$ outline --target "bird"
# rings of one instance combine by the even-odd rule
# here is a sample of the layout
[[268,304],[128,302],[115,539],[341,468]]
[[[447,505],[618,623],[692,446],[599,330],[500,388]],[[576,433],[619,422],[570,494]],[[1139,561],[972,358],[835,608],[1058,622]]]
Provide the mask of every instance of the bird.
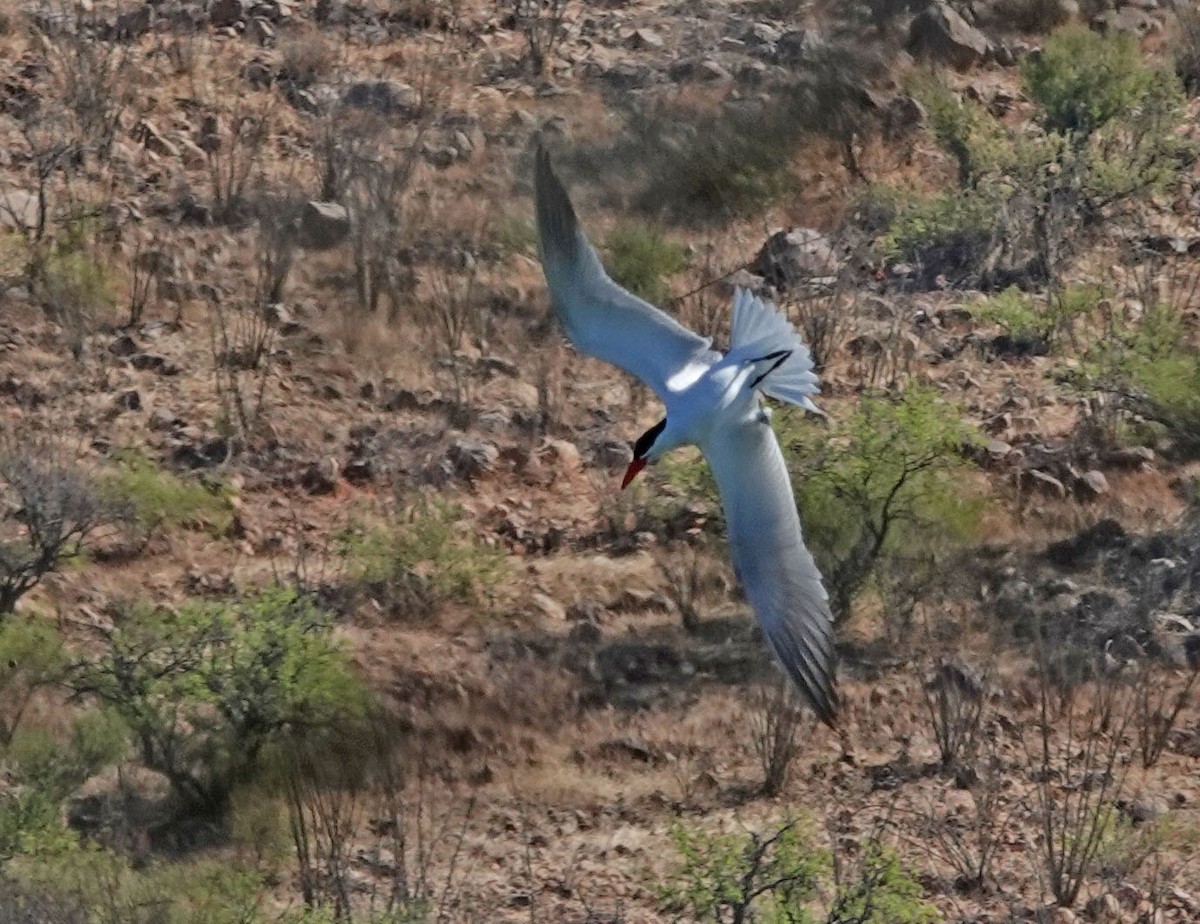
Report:
[[626,488],[645,467],[686,444],[699,447],[715,478],[725,517],[734,572],[778,663],[820,720],[835,729],[838,699],[835,687],[836,656],[829,599],[820,571],[806,545],[785,460],[762,395],[824,415],[811,398],[820,391],[812,357],[799,334],[775,306],[741,287],[734,291],[730,349],[724,353],[712,349],[712,341],[686,328],[669,315],[632,294],[610,278],[582,228],[565,187],[555,171],[548,151],[539,139],[535,149],[534,192],[539,253],[551,300],[565,334],[578,351],[616,366],[645,383],[665,405],[666,415],[637,439],[621,487]]

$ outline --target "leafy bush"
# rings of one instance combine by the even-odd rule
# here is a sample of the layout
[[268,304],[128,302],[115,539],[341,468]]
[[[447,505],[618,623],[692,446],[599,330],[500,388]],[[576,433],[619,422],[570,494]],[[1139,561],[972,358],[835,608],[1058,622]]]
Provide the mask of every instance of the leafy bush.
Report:
[[1200,454],[1200,349],[1190,343],[1182,312],[1173,305],[1160,305],[1150,309],[1139,322],[1119,326],[1090,349],[1083,382],[1090,388],[1098,388],[1118,395],[1122,400],[1117,406],[1138,415],[1143,422],[1138,438],[1167,445],[1159,447],[1187,460]]
[[978,438],[961,420],[957,409],[941,402],[932,390],[912,387],[895,398],[868,397],[831,433],[808,428],[786,428],[780,436],[789,443],[793,483],[808,543],[826,579],[835,619],[846,618],[857,595],[874,578],[878,586],[912,581],[913,599],[895,601],[902,616],[927,590],[918,579],[934,579],[949,550],[963,543],[976,529],[982,502],[964,489],[962,449]]
[[78,715],[73,722],[69,741],[63,742],[41,729],[18,732],[4,750],[4,758],[15,786],[0,799],[0,857],[11,858],[17,855],[55,853],[74,844],[73,835],[63,826],[63,801],[83,782],[124,754],[128,744],[125,728],[115,716],[105,712],[91,711]]
[[1044,304],[1013,286],[971,308],[971,312],[982,321],[999,325],[1014,342],[1043,344],[1048,348],[1057,347],[1062,337],[1073,335],[1074,321],[1093,312],[1102,295],[1099,289],[1087,286],[1073,286],[1051,294]]
[[648,228],[630,225],[617,228],[607,237],[606,246],[608,257],[606,264],[610,274],[617,282],[651,304],[661,304],[669,297],[669,290],[666,278],[683,270],[687,264],[686,253],[682,247],[668,240],[658,231]]
[[1086,232],[1118,208],[1169,190],[1195,155],[1192,145],[1177,132],[1183,116],[1183,93],[1175,76],[1142,60],[1134,41],[1126,34],[1098,35],[1085,28],[1068,27],[1048,39],[1041,56],[1028,58],[1022,71],[1025,90],[1037,106],[1038,134],[1018,133],[932,76],[911,80],[910,91],[927,106],[931,133],[957,164],[958,188],[921,196],[875,190],[870,217],[884,224],[879,246],[885,259],[914,263],[925,286],[942,275],[952,284],[992,288],[1050,282]]
[[114,285],[108,269],[91,256],[83,230],[78,230],[48,248],[40,248],[43,253],[37,257],[32,279],[36,293],[44,306],[47,316],[61,325],[70,350],[77,359],[82,355],[86,339],[107,316],[115,305]]
[[[895,853],[873,840],[865,844],[858,868],[834,881],[834,859],[828,851],[812,846],[812,826],[791,818],[765,833],[710,833],[676,824],[670,833],[683,863],[660,889],[660,897],[665,909],[697,922],[716,922],[761,920],[770,924],[806,924],[846,922],[861,924],[922,924],[938,920],[937,910],[923,900],[919,884],[903,869]],[[821,909],[821,896],[830,892],[834,895]]]
[[346,531],[340,539],[340,548],[353,589],[369,595],[396,617],[411,618],[415,612],[425,616],[441,602],[450,601],[472,604],[494,595],[495,586],[504,573],[504,555],[485,546],[457,526],[463,511],[449,504],[424,500],[403,510],[392,527],[357,528]]
[[224,813],[233,788],[252,779],[265,749],[307,729],[324,727],[363,711],[367,695],[351,673],[344,654],[332,636],[332,620],[309,600],[288,589],[276,588],[235,604],[189,604],[174,610],[135,608],[125,616],[101,656],[76,666],[69,681],[78,692],[94,695],[122,718],[131,730],[144,765],[164,775],[186,810]]
[[0,746],[7,747],[12,740],[36,691],[55,681],[60,676],[65,663],[61,639],[50,623],[31,619],[11,618],[0,626]]
[[101,482],[104,493],[130,509],[140,528],[148,534],[165,527],[181,526],[191,528],[206,527],[217,535],[223,535],[230,529],[233,519],[228,488],[221,486],[212,489],[201,483],[181,477],[163,468],[155,461],[136,451],[118,454],[116,466]]
[[1150,98],[1165,76],[1144,63],[1136,38],[1128,33],[1116,30],[1102,35],[1080,24],[1060,29],[1045,45],[1040,55],[1027,57],[1020,68],[1024,92],[1039,108],[1039,119],[1047,131],[1073,135],[1081,142],[1109,123],[1127,118]]

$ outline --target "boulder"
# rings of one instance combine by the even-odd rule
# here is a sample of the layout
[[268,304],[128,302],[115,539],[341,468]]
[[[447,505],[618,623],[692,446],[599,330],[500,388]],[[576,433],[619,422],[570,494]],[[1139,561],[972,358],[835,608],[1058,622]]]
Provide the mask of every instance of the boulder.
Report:
[[927,7],[914,18],[910,27],[908,48],[912,54],[962,70],[975,66],[985,59],[990,50],[990,42],[980,31],[970,24],[946,2],[938,0]]
[[309,249],[320,250],[332,248],[342,242],[348,236],[350,229],[350,214],[346,207],[336,202],[316,201],[308,201],[302,210],[300,221],[300,237],[302,246]]
[[777,231],[770,236],[751,265],[750,270],[772,285],[784,289],[801,281],[815,277],[827,277],[837,275],[840,263],[832,247],[826,237],[816,230],[805,228]]

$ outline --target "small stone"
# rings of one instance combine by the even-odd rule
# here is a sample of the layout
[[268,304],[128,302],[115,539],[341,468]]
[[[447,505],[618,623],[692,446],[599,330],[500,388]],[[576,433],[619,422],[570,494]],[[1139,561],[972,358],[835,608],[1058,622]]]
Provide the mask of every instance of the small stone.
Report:
[[1089,470],[1077,479],[1076,486],[1080,494],[1089,498],[1094,498],[1109,494],[1110,488],[1107,479],[1103,473],[1097,470]]
[[137,390],[127,390],[116,396],[115,403],[120,410],[135,411],[141,410],[142,402],[140,394]]
[[340,471],[340,467],[336,459],[330,457],[317,462],[313,462],[308,465],[301,475],[299,481],[300,485],[311,495],[320,495],[332,493],[336,488]]
[[128,357],[138,352],[139,347],[135,340],[128,334],[122,334],[115,339],[108,347],[110,353],[117,357]]
[[565,622],[568,615],[564,606],[546,594],[534,591],[531,595],[531,601],[543,616],[556,622]]
[[1030,487],[1036,491],[1060,499],[1065,498],[1067,493],[1066,488],[1060,480],[1046,473],[1036,469],[1032,469],[1024,472]]
[[629,47],[638,50],[660,50],[664,45],[664,40],[659,34],[649,29],[642,28],[633,32],[628,41]]

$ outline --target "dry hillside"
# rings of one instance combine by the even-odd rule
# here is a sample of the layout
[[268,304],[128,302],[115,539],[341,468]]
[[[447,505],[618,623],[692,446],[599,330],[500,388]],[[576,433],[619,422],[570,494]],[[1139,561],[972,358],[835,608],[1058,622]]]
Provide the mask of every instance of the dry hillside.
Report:
[[[1200,920],[1200,177],[1200,11],[1164,0],[218,0],[5,0],[0,18],[0,922],[860,922],[1194,922]],[[775,299],[814,348],[828,420],[776,411],[807,536],[826,577],[839,627],[839,730],[817,724],[781,682],[728,566],[720,508],[702,460],[684,451],[619,491],[632,440],[662,415],[652,393],[564,343],[548,303],[532,226],[531,167],[537,137],[550,151],[614,277],[725,346],[734,285]]]

